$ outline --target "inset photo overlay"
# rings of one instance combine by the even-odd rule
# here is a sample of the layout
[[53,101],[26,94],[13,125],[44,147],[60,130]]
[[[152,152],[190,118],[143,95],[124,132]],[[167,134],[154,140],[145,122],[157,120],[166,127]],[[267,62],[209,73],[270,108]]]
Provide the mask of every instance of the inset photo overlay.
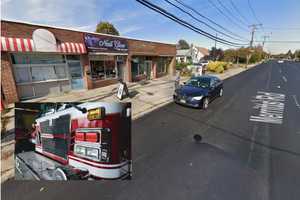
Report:
[[122,103],[88,102],[86,103],[15,103],[15,137],[16,141],[15,152],[15,178],[18,180],[116,180],[131,179],[132,166],[131,149],[131,103]]

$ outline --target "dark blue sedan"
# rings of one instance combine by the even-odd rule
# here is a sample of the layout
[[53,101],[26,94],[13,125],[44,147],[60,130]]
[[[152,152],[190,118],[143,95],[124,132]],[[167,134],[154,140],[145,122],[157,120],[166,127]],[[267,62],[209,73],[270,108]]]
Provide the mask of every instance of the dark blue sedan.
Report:
[[205,76],[193,77],[190,79],[183,85],[176,89],[175,90],[173,97],[175,102],[177,103],[186,105],[194,107],[200,107],[207,110],[208,106],[209,102],[210,102],[217,97],[223,96],[223,82],[218,78],[214,76],[204,75]]

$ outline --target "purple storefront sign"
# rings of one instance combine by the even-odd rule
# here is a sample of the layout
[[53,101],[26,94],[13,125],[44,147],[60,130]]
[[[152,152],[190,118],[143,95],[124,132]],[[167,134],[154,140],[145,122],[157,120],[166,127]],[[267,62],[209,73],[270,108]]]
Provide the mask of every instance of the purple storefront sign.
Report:
[[126,39],[113,37],[107,36],[95,35],[89,34],[85,34],[84,38],[87,50],[91,52],[120,52],[127,53],[128,51],[128,44]]

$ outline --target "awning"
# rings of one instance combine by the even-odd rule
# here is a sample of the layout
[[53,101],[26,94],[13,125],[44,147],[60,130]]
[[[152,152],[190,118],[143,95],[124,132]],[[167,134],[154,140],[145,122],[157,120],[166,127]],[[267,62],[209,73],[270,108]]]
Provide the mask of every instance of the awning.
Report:
[[5,37],[1,37],[1,51],[5,51],[22,52],[33,52],[34,50],[34,44],[32,39],[24,38],[17,38]]
[[[35,45],[33,40],[28,38],[19,38],[5,37],[1,37],[1,51],[21,52],[40,52],[36,50]],[[52,53],[56,52],[58,53],[77,54],[84,54],[87,52],[85,47],[83,43],[78,43],[67,42],[58,44],[57,45],[56,51],[51,51]],[[41,51],[44,52],[49,52],[47,51]]]
[[62,43],[58,45],[58,51],[64,53],[70,53],[81,54],[85,54],[87,52],[85,47],[84,44],[80,43],[76,43],[66,42],[67,43]]

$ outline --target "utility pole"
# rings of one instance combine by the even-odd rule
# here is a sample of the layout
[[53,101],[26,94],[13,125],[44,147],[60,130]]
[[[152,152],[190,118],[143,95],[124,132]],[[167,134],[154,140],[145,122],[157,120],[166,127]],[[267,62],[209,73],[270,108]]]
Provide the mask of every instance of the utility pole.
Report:
[[[262,38],[263,38],[262,47],[262,51],[264,51],[264,47],[266,40],[266,39],[270,38],[270,35],[263,35]],[[272,34],[271,32],[270,34]],[[265,59],[265,58],[264,57],[264,59]]]
[[266,39],[270,38],[271,33],[272,34],[271,32],[270,35],[264,35],[262,36],[263,40],[262,44],[262,48],[264,48],[264,45],[266,41]]
[[[252,52],[253,44],[254,36],[255,32],[258,28],[259,27],[263,25],[261,24],[253,24],[248,27],[251,28],[251,33],[250,48],[250,52],[251,50]],[[251,57],[251,52],[247,55],[247,62],[246,69],[249,63],[249,61]]]
[[258,27],[262,26],[262,24],[253,24],[248,27],[251,28],[251,33],[250,48],[254,47],[253,46],[253,43],[255,31],[259,28]]

